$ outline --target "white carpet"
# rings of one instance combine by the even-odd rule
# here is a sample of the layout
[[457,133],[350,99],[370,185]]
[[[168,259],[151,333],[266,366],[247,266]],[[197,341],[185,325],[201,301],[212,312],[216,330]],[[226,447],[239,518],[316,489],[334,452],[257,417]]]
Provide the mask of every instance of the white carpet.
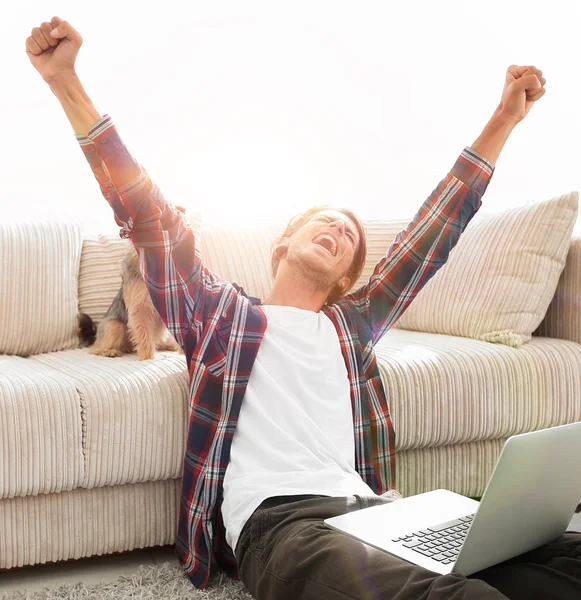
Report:
[[197,590],[186,577],[181,567],[174,564],[166,563],[156,566],[142,566],[134,576],[120,576],[118,580],[112,583],[91,585],[87,586],[81,583],[73,584],[64,584],[53,589],[30,593],[22,592],[0,593],[0,600],[162,600],[252,600],[252,596],[246,592],[242,583],[234,581],[223,573],[217,574],[205,590]]

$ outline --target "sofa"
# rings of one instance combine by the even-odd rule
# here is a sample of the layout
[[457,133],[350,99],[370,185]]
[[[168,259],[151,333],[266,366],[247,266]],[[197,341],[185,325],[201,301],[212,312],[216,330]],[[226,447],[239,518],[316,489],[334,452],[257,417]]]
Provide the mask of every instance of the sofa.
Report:
[[[0,282],[4,295],[0,313],[0,570],[174,543],[176,532],[188,407],[188,377],[184,355],[159,351],[153,360],[139,361],[135,354],[114,358],[95,356],[79,344],[76,329],[78,311],[89,314],[98,326],[120,285],[119,262],[132,243],[115,235],[85,235],[77,223],[11,223],[0,227],[0,250],[4,258]],[[581,239],[571,236],[577,213],[578,193],[571,192],[553,200],[546,215],[535,205],[484,218],[475,216],[447,263],[426,286],[401,319],[376,346],[376,354],[396,433],[396,487],[405,497],[442,487],[472,497],[481,497],[504,442],[511,435],[581,420]],[[266,226],[230,226],[204,222],[200,214],[188,214],[206,265],[228,281],[236,282],[250,295],[264,298],[272,281],[269,268],[271,243],[288,222],[281,218]],[[381,257],[408,221],[366,221],[368,260],[356,287],[366,282]],[[462,265],[461,260],[481,260],[489,247],[496,251],[507,236],[517,240],[516,254],[489,260],[489,271],[501,277],[485,295],[482,281],[471,281],[485,267]],[[518,263],[525,273],[516,283],[530,287],[512,295],[502,286],[514,284],[506,271]],[[508,302],[500,328],[489,308],[496,301]],[[531,210],[542,223],[530,236],[514,234],[518,227],[531,232]],[[509,303],[518,297],[537,304],[514,309]],[[449,330],[434,319],[450,312]],[[469,301],[463,312],[454,307],[455,297]],[[486,306],[481,319],[476,313],[478,301]],[[474,252],[479,235],[485,249]],[[491,332],[473,330],[484,323]],[[471,299],[469,285],[479,294]],[[434,322],[424,323],[425,311]]]

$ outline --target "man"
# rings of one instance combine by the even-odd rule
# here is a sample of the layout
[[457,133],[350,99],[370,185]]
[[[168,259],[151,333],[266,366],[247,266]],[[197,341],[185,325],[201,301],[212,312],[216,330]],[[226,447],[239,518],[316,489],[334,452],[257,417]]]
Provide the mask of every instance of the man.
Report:
[[394,432],[373,349],[447,257],[480,205],[500,152],[510,133],[545,92],[543,73],[534,67],[509,67],[501,102],[478,139],[464,150],[448,175],[442,180],[380,262],[366,285],[345,296],[363,262],[364,231],[353,213],[328,208],[307,213],[292,221],[273,251],[274,286],[264,304],[214,274],[203,265],[192,230],[128,152],[109,117],[98,114],[75,73],[75,60],[83,39],[71,25],[56,17],[34,29],[26,41],[27,55],[63,106],[82,148],[121,229],[121,236],[130,238],[139,252],[142,275],[158,312],[186,354],[190,378],[189,423],[176,551],[191,581],[200,588],[207,586],[212,556],[234,576],[239,575],[252,594],[258,599],[429,598],[581,598],[581,537],[570,533],[551,545],[469,577],[453,575],[440,576],[325,528],[322,519],[399,498],[394,486]]

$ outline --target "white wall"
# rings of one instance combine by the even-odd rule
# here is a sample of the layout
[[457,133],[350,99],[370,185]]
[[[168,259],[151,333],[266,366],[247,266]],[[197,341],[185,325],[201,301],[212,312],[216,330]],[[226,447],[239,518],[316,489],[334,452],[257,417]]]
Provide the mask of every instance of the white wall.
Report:
[[464,146],[472,145],[499,102],[509,64],[532,64],[545,71],[547,93],[510,137],[484,199],[484,210],[495,210],[541,200],[581,187],[579,139],[581,88],[579,49],[580,3],[575,0],[489,2],[358,2],[320,1],[222,2],[196,1],[133,2],[105,0],[95,3],[63,0],[10,3],[0,39],[4,77],[1,93],[3,126],[0,197],[3,220],[58,218],[83,221],[87,232],[117,231],[112,215],[86,163],[60,105],[29,62],[23,46],[31,28],[56,15],[69,20],[84,37],[77,70],[99,112],[111,114],[132,154],[145,166],[170,201],[203,210],[208,218],[225,218],[238,223],[257,223],[322,202],[350,206],[363,218],[411,217],[452,165]]

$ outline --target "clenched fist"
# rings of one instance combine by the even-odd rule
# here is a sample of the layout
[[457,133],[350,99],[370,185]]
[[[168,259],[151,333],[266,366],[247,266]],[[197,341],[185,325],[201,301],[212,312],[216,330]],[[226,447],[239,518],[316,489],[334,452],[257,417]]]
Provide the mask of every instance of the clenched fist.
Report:
[[507,71],[504,88],[499,108],[499,112],[504,116],[518,123],[528,114],[534,103],[542,97],[546,91],[544,87],[546,79],[542,77],[542,71],[532,66],[521,66],[511,65]]
[[67,22],[54,16],[50,23],[45,21],[38,27],[33,28],[31,34],[26,40],[26,51],[31,62],[44,79],[48,83],[67,73],[74,73],[75,61],[83,40],[79,33]]

